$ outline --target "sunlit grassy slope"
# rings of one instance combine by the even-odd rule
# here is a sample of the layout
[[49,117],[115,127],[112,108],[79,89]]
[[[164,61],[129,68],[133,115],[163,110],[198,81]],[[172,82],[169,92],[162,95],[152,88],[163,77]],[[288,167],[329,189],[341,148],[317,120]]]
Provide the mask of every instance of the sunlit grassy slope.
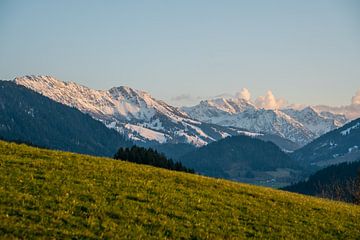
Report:
[[0,238],[42,238],[47,239],[54,237],[58,239],[69,238],[96,239],[100,238],[173,239],[194,239],[243,238],[290,239],[294,238],[311,239],[355,239],[360,237],[360,207],[259,187],[183,173],[175,172],[114,160],[40,149],[0,141]]

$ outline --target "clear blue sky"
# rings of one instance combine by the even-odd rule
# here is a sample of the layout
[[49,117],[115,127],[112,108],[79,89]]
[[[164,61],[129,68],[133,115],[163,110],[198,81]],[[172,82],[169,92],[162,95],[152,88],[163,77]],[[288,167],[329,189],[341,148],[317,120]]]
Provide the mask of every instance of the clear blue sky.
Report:
[[[186,103],[195,103],[199,98],[226,93],[233,93],[244,87],[248,87],[254,96],[262,94],[270,88],[277,97],[282,97],[293,103],[342,105],[349,103],[351,97],[360,86],[360,1],[356,0],[272,0],[225,1],[227,0],[136,1],[44,0],[0,0],[0,79],[12,79],[16,76],[32,74],[41,74],[52,75],[62,80],[73,81],[98,89],[105,89],[115,86],[126,85],[148,91],[157,98],[163,99],[175,104]],[[189,101],[176,102],[170,99],[182,95],[193,98]]]

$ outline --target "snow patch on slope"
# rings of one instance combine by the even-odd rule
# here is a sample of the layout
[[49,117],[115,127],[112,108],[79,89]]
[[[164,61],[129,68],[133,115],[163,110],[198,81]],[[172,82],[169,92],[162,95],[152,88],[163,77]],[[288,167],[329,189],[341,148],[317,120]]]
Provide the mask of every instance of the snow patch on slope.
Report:
[[360,127],[360,122],[356,123],[355,125],[348,128],[347,129],[340,132],[341,135],[345,136],[349,134],[350,134],[350,133],[352,130]]
[[126,128],[131,130],[131,132],[135,132],[141,136],[147,139],[152,141],[156,141],[160,143],[166,143],[167,140],[165,134],[157,132],[147,128],[135,125],[130,124],[126,124],[125,127]]

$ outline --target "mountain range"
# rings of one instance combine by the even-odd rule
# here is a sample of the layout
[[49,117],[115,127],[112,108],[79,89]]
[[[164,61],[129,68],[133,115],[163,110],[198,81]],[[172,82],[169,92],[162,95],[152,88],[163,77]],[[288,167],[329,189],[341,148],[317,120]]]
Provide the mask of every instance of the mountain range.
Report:
[[250,131],[246,129],[235,126],[223,126],[194,119],[185,112],[178,108],[169,105],[163,101],[153,98],[149,93],[124,86],[114,87],[108,90],[96,90],[71,82],[64,82],[56,79],[50,76],[26,76],[16,78],[14,82],[39,93],[55,101],[69,106],[74,107],[100,121],[108,127],[116,130],[138,144],[148,146],[167,143],[172,144],[184,143],[193,145],[199,147],[228,136],[241,135],[245,135],[262,138],[273,141],[283,149],[290,151],[295,149],[299,146],[291,141],[275,134],[267,134],[266,132]]
[[78,109],[83,112],[104,123],[107,127],[112,128],[123,134],[132,140],[144,143],[189,143],[197,146],[201,146],[213,141],[220,139],[226,136],[238,134],[246,131],[236,128],[229,128],[201,122],[190,118],[187,114],[174,107],[155,99],[148,93],[123,86],[119,87],[115,87],[108,90],[96,90],[71,82],[63,82],[49,76],[27,76],[15,79],[15,83],[26,87],[42,94],[53,100]]
[[265,138],[277,144],[286,151],[292,151],[308,143],[324,133],[340,126],[348,120],[342,115],[325,112],[319,112],[310,107],[300,110],[291,109],[279,110],[270,110],[255,107],[250,101],[239,98],[221,98],[203,101],[198,106],[190,107],[176,108],[160,100],[153,98],[149,93],[124,86],[114,87],[108,90],[96,90],[71,82],[64,82],[49,76],[26,76],[15,78],[14,82],[33,90],[55,101],[74,107],[100,121],[108,127],[116,130],[131,140],[143,145],[170,144],[186,143],[199,147],[228,136],[245,135]]
[[183,107],[182,110],[186,112],[190,116],[195,119],[210,123],[226,126],[232,126],[246,129],[250,131],[261,132],[277,135],[290,140],[302,146],[306,144],[325,133],[343,125],[347,120],[345,116],[328,112],[319,112],[310,106],[300,110],[294,109],[268,109],[258,108],[248,100],[237,98],[218,98],[216,99],[201,101],[198,105],[191,107]]
[[0,117],[0,137],[9,140],[29,142],[38,146],[90,154],[112,156],[119,147],[135,144],[140,146],[151,147],[171,158],[178,160],[202,174],[269,186],[282,186],[298,180],[322,167],[336,163],[355,160],[360,156],[359,145],[360,140],[359,136],[360,118],[341,126],[348,120],[342,115],[319,111],[310,106],[299,110],[294,108],[280,109],[265,109],[257,107],[250,101],[242,98],[220,98],[204,101],[193,107],[176,108],[152,97],[149,93],[122,86],[104,90],[96,90],[71,82],[64,82],[49,76],[26,76],[17,78],[13,81],[1,81],[0,106],[2,110]]

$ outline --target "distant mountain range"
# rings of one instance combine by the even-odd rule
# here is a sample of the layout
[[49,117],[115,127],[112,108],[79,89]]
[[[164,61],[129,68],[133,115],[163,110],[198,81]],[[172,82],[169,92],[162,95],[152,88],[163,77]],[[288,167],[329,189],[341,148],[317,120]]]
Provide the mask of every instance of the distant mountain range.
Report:
[[326,166],[343,162],[348,162],[356,160],[360,158],[360,118],[350,122],[342,127],[327,133],[321,136],[312,142],[300,149],[299,149],[291,154],[292,158],[296,160],[305,164],[316,166],[321,168]]
[[150,94],[124,86],[111,88],[110,90],[96,90],[71,82],[63,82],[52,77],[48,76],[26,76],[16,78],[14,82],[19,85],[24,86],[48,97],[53,100],[78,109],[83,112],[88,114],[105,124],[108,128],[112,128],[141,145],[172,144],[184,143],[193,145],[199,147],[228,136],[243,135],[265,138],[276,143],[284,150],[291,151],[300,147],[292,141],[272,133],[261,132],[256,129],[250,131],[245,128],[241,128],[236,126],[221,126],[217,124],[209,123],[194,119],[185,112],[162,101],[154,99]]
[[29,89],[9,81],[0,81],[0,139],[11,141],[23,142],[42,147],[100,156],[113,156],[120,147],[132,146],[132,142],[130,142],[117,132],[108,128],[88,115],[83,113],[76,109],[56,102],[44,96]]
[[250,131],[261,132],[277,135],[290,140],[300,145],[304,145],[327,132],[343,125],[347,120],[345,116],[328,112],[319,112],[311,107],[307,107],[301,110],[291,109],[276,110],[259,108],[254,105],[249,101],[241,98],[219,98],[215,99],[202,101],[197,105],[193,107],[183,107],[182,110],[186,112],[190,116],[195,119],[205,122],[225,126],[232,126],[246,129]]

